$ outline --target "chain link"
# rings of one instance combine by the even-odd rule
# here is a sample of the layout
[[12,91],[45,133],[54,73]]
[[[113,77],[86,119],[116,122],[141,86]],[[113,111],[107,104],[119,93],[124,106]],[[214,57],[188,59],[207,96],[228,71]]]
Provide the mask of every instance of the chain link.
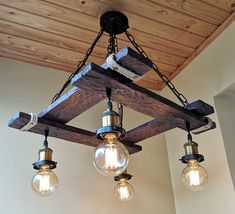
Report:
[[86,63],[86,62],[93,51],[93,50],[100,38],[103,34],[104,30],[102,28],[97,35],[97,36],[93,42],[91,46],[87,51],[85,54],[85,56],[79,63],[75,72],[70,75],[67,80],[64,84],[63,86],[58,93],[55,94],[52,100],[52,103],[56,101],[58,99],[59,99],[64,90],[68,87],[73,77],[80,72],[80,71]]
[[[184,106],[188,105],[189,104],[185,96],[177,90],[173,83],[172,83],[166,75],[162,74],[157,65],[153,62],[152,63],[153,69],[162,80],[175,95],[182,104]],[[147,59],[149,59],[148,55],[146,53],[143,49],[143,48],[138,45],[135,40],[133,36],[127,31],[125,31],[125,33],[127,37],[130,42],[136,49],[141,55]]]
[[107,48],[107,54],[106,58],[113,53],[116,53],[118,50],[118,41],[116,35],[112,34],[111,33],[108,42],[109,40],[109,44]]

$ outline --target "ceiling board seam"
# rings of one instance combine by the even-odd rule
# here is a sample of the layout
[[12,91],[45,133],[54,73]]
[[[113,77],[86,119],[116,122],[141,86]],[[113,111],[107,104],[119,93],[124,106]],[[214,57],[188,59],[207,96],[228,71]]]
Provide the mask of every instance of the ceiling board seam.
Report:
[[[207,20],[195,15],[193,15],[183,11],[184,10],[178,10],[174,8],[164,5],[163,5],[160,3],[158,2],[157,4],[155,1],[149,0],[151,2],[157,5],[159,5],[163,7],[167,7],[166,8],[174,10],[185,15],[187,15],[200,20],[201,21],[207,22],[207,23],[218,26],[218,24],[213,23]],[[228,14],[228,11],[224,11],[227,12]],[[225,19],[227,18],[226,16]],[[202,3],[204,3],[203,1]],[[218,9],[220,9],[219,7]],[[228,15],[229,17],[229,14]]]
[[[54,32],[47,31],[42,29],[36,28],[32,26],[32,27],[30,25],[30,27],[24,24],[15,22],[10,20],[7,20],[3,18],[0,18],[0,20],[4,20],[4,21],[19,25],[26,27],[26,28],[33,28],[33,29],[48,33],[63,37],[63,38],[67,38],[71,39],[75,41],[82,42],[87,44],[91,44],[90,43],[86,41],[82,41],[74,38],[73,37],[65,36],[62,34]],[[161,50],[160,49],[151,47],[147,45],[141,45],[144,47],[153,50],[160,51],[166,54],[168,54],[172,56],[176,56],[182,58],[187,58],[187,57],[175,54]],[[195,49],[193,47],[179,43],[173,40],[166,39],[158,36],[160,39],[179,44],[179,45],[191,48]],[[129,41],[121,38],[120,38],[118,39],[127,43]],[[156,36],[148,33],[139,31],[140,33],[147,34],[152,36]],[[99,47],[106,48],[106,46],[103,46],[99,44],[97,46]],[[14,7],[14,10],[18,11],[22,11],[20,10]],[[108,37],[106,34],[105,36],[107,39],[108,42]],[[32,14],[36,16],[38,15],[36,14]],[[57,22],[59,22],[56,20],[52,20]],[[6,6],[6,7],[11,8],[11,7]],[[28,12],[23,11],[23,12],[28,13]],[[92,32],[94,31],[86,30]],[[75,26],[76,28],[79,26]],[[139,30],[134,30],[137,31]],[[43,18],[45,18],[44,16]],[[170,63],[169,65],[171,65]]]
[[[61,34],[53,33],[49,31],[44,30],[42,29],[29,26],[19,23],[9,20],[7,20],[0,18],[0,22],[3,21],[8,23],[22,26],[29,29],[35,29],[33,30],[44,32],[52,35],[55,34],[57,36],[62,37],[66,39],[70,39],[74,41],[75,42],[79,42],[84,43],[89,45],[91,43],[77,39],[70,37],[65,36]],[[164,51],[159,49],[144,45],[141,46],[146,48],[155,51],[153,50],[159,51],[163,53],[167,54],[171,56],[174,56],[183,58],[187,58],[187,57]],[[107,49],[107,47],[102,45],[103,44],[97,44],[97,47]],[[54,45],[52,46],[63,48],[69,50],[75,50],[73,49]],[[127,40],[120,38],[117,39],[130,44]],[[51,44],[49,43],[42,42],[38,40],[33,40],[46,44]],[[12,34],[10,34],[16,36],[18,35]],[[20,37],[23,38],[28,39],[25,37]],[[7,34],[4,32],[3,32],[3,33]],[[160,43],[159,45],[161,45]],[[108,45],[108,42],[107,43]]]
[[[72,49],[68,49],[58,46],[57,46],[53,44],[39,41],[35,39],[29,38],[23,37],[25,36],[20,36],[7,33],[0,30],[0,33],[6,35],[6,36],[10,36],[18,38],[27,40],[32,41],[37,43],[41,43],[45,45],[49,45],[48,46],[57,48],[62,50],[64,49],[70,51],[75,53],[73,54],[83,54],[83,52]],[[154,62],[161,63],[165,65],[174,66],[172,67],[177,67],[177,65],[170,64],[156,59],[157,60],[153,60]],[[95,56],[93,53],[93,56],[100,59],[104,59],[105,58],[99,55],[100,54],[95,54]],[[186,59],[185,57],[181,57],[182,59]],[[78,60],[77,63],[79,62]]]
[[[182,28],[184,27],[179,27],[174,25],[168,24],[170,23],[160,21],[156,19],[150,18],[152,17],[144,16],[143,14],[135,13],[134,11],[126,9],[123,9],[123,10],[136,15],[139,16],[143,17],[144,19],[148,19],[171,27],[176,28],[183,31],[188,32],[192,34],[204,37],[209,36],[207,35],[203,35],[199,33],[194,32],[196,31],[191,31],[189,27],[189,29]],[[74,12],[82,14],[86,16],[93,17],[91,18],[97,19],[97,17],[91,15],[83,12],[74,8],[68,7],[64,5],[44,0],[42,1],[45,2],[51,5],[55,4],[57,6],[61,8],[63,8],[74,11]],[[217,25],[206,22],[203,20],[199,20],[205,23],[207,23],[214,26],[216,29]],[[167,9],[171,10],[175,11],[175,12],[180,14],[181,12],[178,11],[174,9],[170,8]],[[105,4],[101,1],[97,0],[100,4]],[[188,14],[184,14],[186,16],[191,17],[193,17]],[[160,4],[159,6],[161,6]],[[163,5],[162,7],[164,7]],[[195,19],[197,19],[196,17]]]
[[[175,43],[186,47],[195,49],[195,47],[185,44],[184,44],[180,42],[164,38],[158,35],[150,34],[152,33],[145,32],[138,29],[133,28],[129,28],[135,31],[149,35],[160,38],[161,39],[171,42],[174,42]],[[203,37],[201,38],[206,38],[204,37]]]
[[[47,16],[41,15],[37,13],[32,13],[34,12],[28,11],[23,9],[10,6],[3,4],[5,3],[0,3],[0,5],[1,5],[8,8],[12,8],[16,10],[24,12],[30,14],[40,17],[49,19],[59,23],[61,23],[75,27],[78,27],[84,30],[91,31],[89,32],[97,33],[97,31],[96,31],[79,26],[68,22],[61,21],[52,17],[53,16]],[[165,25],[172,29],[173,30],[177,29],[177,30],[182,32],[183,33],[188,33],[186,34],[197,36],[199,38],[203,39],[207,38],[187,31],[185,31],[179,28],[170,26],[170,25],[162,23],[163,22],[155,21],[156,22],[161,23],[159,24]],[[140,31],[138,32],[142,32],[142,33],[154,36],[156,36],[156,35],[146,32],[138,30]],[[196,47],[189,46],[185,44],[177,42],[179,43],[179,44],[188,46],[189,47],[195,48]],[[176,42],[175,40],[167,39],[167,40],[172,42]],[[165,38],[158,36],[160,38],[165,39]],[[133,14],[135,14],[134,12]]]
[[214,7],[218,9],[223,10],[223,11],[231,14],[232,12],[223,8],[217,6],[212,4],[209,2],[203,0],[199,0],[199,1],[208,5]]
[[[14,34],[10,34],[3,31],[2,32],[0,28],[0,33],[11,36],[15,36],[14,37],[23,39],[35,42],[45,44],[43,45],[47,45],[49,46],[58,48],[67,50],[75,53],[83,54],[85,53],[78,50],[75,50],[71,48],[67,48],[56,45],[55,45],[51,43],[46,42],[37,40],[34,38],[35,39],[25,37],[23,36],[16,35]],[[96,55],[92,55],[98,58],[102,58],[103,59],[103,57],[102,57],[98,54],[94,54]]]
[[[165,23],[161,21],[153,19],[149,17],[144,16],[141,14],[136,13],[133,11],[131,11],[127,9],[122,9],[122,11],[127,11],[129,13],[139,16],[143,17],[144,19],[148,19],[154,22],[156,22],[167,26],[171,28],[178,29],[176,30],[182,31],[188,33],[192,35],[195,35],[200,37],[205,38],[205,36],[200,35],[190,31],[188,31],[177,26],[173,26],[167,23]],[[103,3],[101,2],[98,0],[96,0],[100,3]]]
[[[18,38],[27,40],[32,41],[37,43],[41,43],[45,45],[47,45],[51,47],[55,47],[62,50],[65,49],[54,45],[43,42],[38,41],[33,39],[26,38],[19,36],[12,35],[4,32],[3,33],[0,29],[0,33],[6,35],[6,36],[10,36]],[[84,54],[83,52],[70,50],[69,51],[80,54]],[[99,55],[98,55],[94,57],[98,58],[103,59],[103,57]]]
[[215,31],[211,33],[211,35],[207,37],[207,39],[202,42],[199,46],[199,47],[195,49],[187,59],[172,72],[172,73],[175,76],[181,72],[185,67],[191,63],[193,59],[197,57],[205,48],[213,42],[216,37],[220,35],[220,33],[224,31],[235,19],[235,10],[227,19],[218,26]]
[[95,30],[85,28],[81,26],[76,25],[69,22],[65,22],[61,20],[56,19],[51,16],[46,16],[36,13],[30,11],[15,7],[6,5],[7,4],[1,3],[0,4],[1,5],[5,7],[12,8],[16,10],[20,11],[33,15],[44,18],[52,20],[56,22],[61,23],[75,27],[78,27],[84,30],[91,31],[89,32],[97,33],[97,31]]
[[[2,46],[2,48],[11,50],[19,52],[18,56],[19,54],[20,56],[20,52],[23,52],[21,51],[23,50],[16,47],[10,47],[10,49],[8,45],[1,44],[0,47],[1,48]],[[74,60],[74,64],[72,64],[73,66],[72,67],[67,65],[68,64],[63,64],[59,63],[60,61],[58,58],[58,63],[55,63],[54,64],[68,67],[76,69],[78,62],[75,62]],[[25,49],[23,51],[28,53],[26,54],[34,53],[32,54],[36,54],[43,57],[44,56],[40,53],[38,53],[40,52],[36,53],[35,52]],[[168,65],[168,64],[161,62],[154,60],[156,61],[152,61],[156,63],[161,63],[163,65]],[[161,71],[163,71],[164,73],[168,73],[171,72],[164,69],[161,69]],[[103,57],[99,57],[93,56],[96,58],[103,59]],[[72,62],[69,62],[71,63],[67,63],[71,65]],[[46,62],[48,63],[52,63],[54,62]],[[51,58],[49,57],[44,57],[47,58]],[[176,67],[177,68],[176,66],[172,66],[172,67]],[[9,35],[7,34],[6,34],[4,35]],[[11,54],[10,52],[9,54]]]
[[[51,62],[44,61],[40,59],[36,59],[28,56],[24,56],[20,54],[16,53],[15,54],[1,51],[1,46],[0,49],[0,56],[3,57],[10,59],[16,60],[14,59],[16,58],[10,57],[14,55],[15,56],[25,58],[21,60],[28,63],[30,62],[26,61],[28,60],[26,59],[36,61],[49,65],[47,66],[51,65],[50,67],[54,66],[53,65],[58,67],[59,65],[59,67],[62,66],[72,70],[72,69],[76,69],[73,67],[71,67],[67,65],[63,64],[59,64]],[[66,70],[60,70],[63,71],[70,73],[72,72],[67,70]],[[15,50],[13,49],[12,49],[13,51]],[[58,68],[56,69],[59,70]]]

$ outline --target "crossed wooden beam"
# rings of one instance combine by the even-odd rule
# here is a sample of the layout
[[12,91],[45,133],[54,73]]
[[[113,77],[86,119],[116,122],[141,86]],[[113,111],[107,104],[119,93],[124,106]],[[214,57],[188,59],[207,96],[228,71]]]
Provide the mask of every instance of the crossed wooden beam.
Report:
[[[194,102],[184,107],[182,107],[175,103],[151,91],[141,87],[131,82],[127,81],[108,68],[107,63],[100,66],[92,63],[88,65],[78,74],[73,78],[71,82],[74,87],[61,97],[38,114],[38,123],[28,131],[43,135],[48,128],[49,136],[76,143],[84,144],[90,146],[95,147],[101,142],[93,136],[95,133],[72,126],[65,125],[70,121],[106,98],[106,87],[112,88],[112,100],[132,109],[152,117],[156,118],[131,130],[127,131],[126,136],[122,141],[127,147],[131,154],[141,151],[142,147],[136,143],[166,131],[177,127],[186,130],[185,122],[190,122],[190,129],[195,129],[208,124],[208,122],[205,116],[215,113],[213,107],[200,100]],[[116,55],[117,62],[122,66],[142,76],[152,68],[152,62],[128,47],[119,51]],[[31,116],[23,112],[18,112],[9,122],[9,127],[20,129],[26,125],[30,120]],[[216,128],[215,122],[209,129]]]

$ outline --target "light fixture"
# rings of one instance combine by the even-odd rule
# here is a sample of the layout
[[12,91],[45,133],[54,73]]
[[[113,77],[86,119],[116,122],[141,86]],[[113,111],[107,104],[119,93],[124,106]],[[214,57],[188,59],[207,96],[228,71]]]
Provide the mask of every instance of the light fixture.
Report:
[[[184,146],[186,155],[182,158],[182,162],[188,164],[183,173],[182,180],[187,187],[193,190],[199,189],[205,185],[208,179],[206,172],[198,163],[204,160],[203,155],[198,154],[198,145],[192,141],[190,130],[196,135],[215,128],[216,124],[212,121],[207,116],[215,112],[213,107],[206,103],[200,100],[189,103],[183,94],[179,92],[169,78],[160,71],[157,65],[148,56],[141,46],[140,47],[133,36],[128,30],[128,18],[120,12],[116,11],[108,11],[103,14],[100,19],[100,30],[84,57],[79,63],[75,72],[71,74],[60,90],[53,98],[51,104],[37,115],[30,113],[18,112],[9,122],[8,126],[24,131],[34,132],[45,136],[44,148],[39,151],[39,160],[33,164],[35,169],[40,171],[34,176],[32,184],[34,189],[41,194],[48,194],[54,191],[58,184],[58,180],[55,174],[51,170],[56,167],[56,163],[52,161],[52,150],[48,148],[47,138],[48,134],[46,130],[50,130],[50,136],[61,139],[94,147],[96,147],[94,155],[94,164],[100,173],[120,180],[115,190],[120,200],[126,200],[131,198],[133,194],[133,187],[126,181],[131,178],[125,171],[129,161],[129,153],[132,154],[142,151],[142,147],[136,143],[174,128],[180,128],[188,131],[188,141]],[[97,129],[96,133],[86,130],[68,125],[71,120],[100,102],[108,96],[107,110],[102,115],[102,127]],[[170,89],[182,105],[180,105],[135,83],[151,70],[153,70],[164,84]],[[122,105],[153,118],[152,120],[138,126],[126,132],[122,126]],[[104,64],[100,66],[94,63],[84,66],[104,32],[108,34],[109,42],[107,50],[107,56]],[[117,35],[123,33],[136,50],[127,47],[119,50]],[[113,110],[111,99],[111,91],[112,93],[112,101],[119,104],[120,108],[118,113]],[[64,91],[71,83],[74,87],[65,94],[62,95]],[[190,129],[185,127],[185,122],[190,123]]]
[[134,189],[132,185],[128,182],[126,182],[132,178],[132,175],[128,174],[126,169],[125,172],[118,176],[116,176],[115,175],[114,180],[119,182],[118,183],[115,187],[114,190],[115,195],[118,200],[123,201],[123,202],[128,201],[132,199],[134,194]]
[[189,190],[193,191],[202,190],[206,185],[208,181],[208,175],[206,171],[199,163],[200,162],[204,161],[204,156],[198,153],[198,145],[196,142],[192,141],[192,137],[190,132],[190,128],[188,123],[186,123],[186,124],[188,131],[188,140],[189,141],[184,144],[185,155],[181,159],[182,163],[184,163],[188,165],[183,169],[181,178],[183,183]]
[[52,169],[56,168],[56,162],[52,161],[52,155],[53,151],[48,147],[48,143],[47,139],[48,135],[48,130],[46,130],[45,133],[45,139],[43,144],[43,148],[39,150],[38,155],[39,155],[39,159],[38,161],[33,163],[34,170],[35,169],[39,171],[33,176],[32,181],[32,189],[41,195],[48,195],[55,191],[58,186],[58,179],[56,175],[52,170]]
[[96,138],[104,141],[98,145],[95,150],[94,155],[93,161],[94,165],[98,172],[106,176],[114,176],[119,175],[127,168],[129,161],[129,153],[126,147],[121,143],[122,142],[117,141],[125,136],[125,131],[122,127],[122,116],[113,110],[113,106],[111,100],[111,89],[106,87],[106,91],[108,99],[107,105],[107,109],[102,115],[102,127],[96,130]]

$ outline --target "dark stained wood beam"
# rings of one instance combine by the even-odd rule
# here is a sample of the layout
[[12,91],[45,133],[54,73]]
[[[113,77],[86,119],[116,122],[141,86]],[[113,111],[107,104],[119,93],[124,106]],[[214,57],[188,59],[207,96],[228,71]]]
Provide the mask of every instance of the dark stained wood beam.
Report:
[[[175,123],[170,123],[164,119],[156,118],[131,130],[130,130],[126,133],[125,142],[134,143],[136,143],[142,141],[151,137],[167,131],[171,129],[176,128]],[[200,100],[197,100],[187,105],[186,108],[192,112],[193,112],[203,117],[211,114],[214,113],[214,108],[206,103]],[[203,132],[198,132],[197,134],[204,132],[202,131]],[[215,122],[213,128],[215,128]]]
[[201,116],[207,116],[214,113],[214,108],[208,104],[204,102],[201,100],[197,100],[193,102],[188,104],[186,107],[186,109],[190,110],[190,111],[195,113]]
[[[49,136],[57,138],[76,143],[83,144],[89,146],[96,147],[102,141],[100,141],[94,137],[94,133],[89,131],[78,128],[52,121],[42,118],[38,118],[38,122],[34,127],[27,131],[39,134],[44,135],[45,131],[45,130],[49,130]],[[29,122],[31,117],[29,114],[23,112],[19,112],[9,121],[8,126],[13,128],[20,129],[24,126]],[[122,142],[126,145],[131,155],[132,154],[138,152],[142,150],[142,147],[138,145],[132,145],[129,143]]]
[[[106,96],[106,94],[98,94],[93,91],[84,89],[80,90],[79,88],[75,87],[62,96],[56,101],[39,113],[39,117],[40,117],[62,123],[64,124],[67,123],[74,118],[78,116],[90,108],[103,100]],[[152,67],[152,63],[150,60],[146,59],[135,51],[128,47],[127,47],[120,50],[116,55],[116,61],[122,66],[135,72],[141,76],[148,72]],[[101,66],[106,69],[108,68],[106,63]]]
[[[115,54],[116,60],[120,65],[128,69],[133,71],[141,76],[142,76],[146,73],[152,69],[152,61],[148,59],[145,58],[135,51],[129,47],[122,48],[119,52]],[[109,66],[105,63],[100,67],[104,67],[102,68],[107,69],[108,67]]]
[[171,126],[171,123],[174,123],[175,127],[186,129],[185,124],[186,121],[190,122],[191,129],[197,128],[207,124],[207,120],[199,115],[190,111],[167,99],[149,90],[143,88],[132,83],[121,83],[112,73],[105,70],[99,66],[95,64],[90,64],[84,68],[84,70],[74,77],[71,81],[73,85],[81,88],[87,90],[93,91],[99,94],[105,95],[106,91],[106,87],[112,88],[112,94],[111,99],[129,108],[131,108],[139,112],[155,118],[160,118]]
[[176,127],[174,123],[170,123],[170,125],[166,120],[158,119],[154,119],[137,127],[131,130],[126,133],[126,137],[124,138],[125,142],[128,142],[134,144],[149,138],[164,132]]
[[95,105],[100,102],[105,98],[101,95],[97,95],[96,93],[89,91],[85,90],[81,90],[77,87],[74,87],[62,96],[57,100],[42,111],[40,112],[38,116],[43,118],[46,119],[58,122],[65,124]]

